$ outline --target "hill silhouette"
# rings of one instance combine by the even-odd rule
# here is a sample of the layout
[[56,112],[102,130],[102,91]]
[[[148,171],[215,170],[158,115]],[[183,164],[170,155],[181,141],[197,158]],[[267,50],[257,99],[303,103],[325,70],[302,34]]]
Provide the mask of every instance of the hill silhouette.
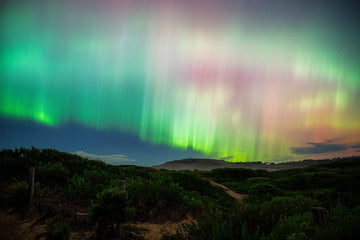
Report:
[[[0,151],[0,239],[55,239],[54,235],[61,235],[61,239],[189,239],[252,239],[256,240],[289,239],[357,239],[360,233],[360,191],[357,186],[360,178],[360,157],[326,160],[309,160],[281,164],[245,163],[229,163],[220,160],[202,159],[186,159],[166,163],[169,165],[195,167],[203,166],[212,167],[212,171],[178,171],[125,165],[121,166],[110,165],[98,160],[89,160],[74,154],[65,153],[50,149],[4,149]],[[324,221],[320,224],[314,216],[313,209],[322,211]],[[35,183],[29,180],[29,171],[35,167]],[[279,170],[284,166],[292,169],[277,171],[266,171],[263,167]],[[30,185],[34,187],[33,200],[29,201]],[[125,191],[119,186],[120,180],[126,180]],[[236,168],[221,166],[237,166]]]
[[334,159],[312,160],[306,160],[289,162],[277,163],[278,164],[273,163],[251,162],[228,162],[223,160],[209,159],[197,159],[189,158],[191,159],[186,159],[170,161],[160,165],[152,166],[157,169],[180,170],[197,170],[210,171],[217,168],[246,168],[255,170],[256,169],[262,169],[270,171],[298,168],[302,168],[314,165],[321,165],[331,163],[339,160],[339,158]]

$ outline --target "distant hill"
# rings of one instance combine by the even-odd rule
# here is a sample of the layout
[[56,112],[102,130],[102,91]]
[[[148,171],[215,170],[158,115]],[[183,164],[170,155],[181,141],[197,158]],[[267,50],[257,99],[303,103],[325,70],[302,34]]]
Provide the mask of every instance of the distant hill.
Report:
[[320,165],[329,163],[334,162],[340,160],[340,158],[335,159],[311,160],[305,160],[293,162],[287,162],[275,164],[273,163],[251,162],[237,162],[235,163],[231,162],[227,162],[223,160],[207,159],[186,159],[171,161],[165,163],[160,165],[153,166],[153,168],[161,169],[176,170],[198,170],[209,171],[216,168],[237,168],[260,169],[264,169],[269,171],[273,171],[287,169],[300,168],[307,167],[313,165]]

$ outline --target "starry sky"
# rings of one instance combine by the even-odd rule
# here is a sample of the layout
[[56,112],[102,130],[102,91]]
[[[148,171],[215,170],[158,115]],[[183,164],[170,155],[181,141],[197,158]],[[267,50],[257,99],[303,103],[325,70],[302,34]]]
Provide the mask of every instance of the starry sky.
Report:
[[255,161],[278,162],[360,155],[360,6],[356,1],[298,0],[65,0],[12,0],[0,2],[0,148],[30,147],[51,148],[105,160],[114,164],[132,164],[149,166],[176,159],[189,158],[213,158],[236,162]]

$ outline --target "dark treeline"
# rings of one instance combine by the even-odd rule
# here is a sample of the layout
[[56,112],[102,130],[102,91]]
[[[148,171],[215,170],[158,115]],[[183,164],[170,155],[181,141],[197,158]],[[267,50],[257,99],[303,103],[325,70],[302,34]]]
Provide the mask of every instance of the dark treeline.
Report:
[[[148,221],[153,222],[182,221],[189,213],[196,218],[196,223],[182,224],[174,235],[163,231],[162,239],[331,239],[357,239],[360,233],[360,191],[357,185],[360,181],[360,158],[347,158],[328,164],[304,168],[269,172],[265,170],[237,169],[215,169],[211,171],[173,171],[134,166],[115,166],[106,164],[101,161],[85,159],[79,156],[50,149],[22,148],[13,150],[5,149],[0,152],[1,194],[0,205],[10,207],[14,207],[20,211],[30,208],[42,216],[42,221],[48,225],[47,239],[56,239],[56,233],[68,237],[70,230],[75,232],[96,229],[93,238],[106,236],[110,238],[119,238],[119,234],[123,239],[141,239],[141,230],[131,223]],[[317,205],[327,209],[327,226],[319,226],[313,222],[311,208]],[[35,201],[29,206],[28,172],[30,166],[36,166]],[[237,201],[228,195],[223,189],[212,186],[208,179],[222,184],[239,193],[248,195],[241,202]],[[87,219],[86,223],[78,224],[77,212],[86,213]],[[121,191],[117,184],[120,179],[126,180],[126,191]]]

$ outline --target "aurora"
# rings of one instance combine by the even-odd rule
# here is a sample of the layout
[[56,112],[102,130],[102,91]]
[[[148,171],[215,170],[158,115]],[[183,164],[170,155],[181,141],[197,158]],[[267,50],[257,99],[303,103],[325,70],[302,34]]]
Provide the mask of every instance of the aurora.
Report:
[[[161,144],[177,149],[193,149],[213,158],[225,158],[229,161],[251,161],[276,162],[301,159],[353,155],[357,153],[360,142],[360,71],[359,30],[345,21],[335,24],[337,18],[336,9],[322,9],[322,5],[305,1],[164,1],[120,1],[6,1],[0,11],[1,36],[0,49],[0,116],[16,119],[27,119],[56,129],[68,123],[75,123],[100,131],[117,131],[136,136],[145,143],[156,145]],[[324,152],[312,149],[326,145]]]

